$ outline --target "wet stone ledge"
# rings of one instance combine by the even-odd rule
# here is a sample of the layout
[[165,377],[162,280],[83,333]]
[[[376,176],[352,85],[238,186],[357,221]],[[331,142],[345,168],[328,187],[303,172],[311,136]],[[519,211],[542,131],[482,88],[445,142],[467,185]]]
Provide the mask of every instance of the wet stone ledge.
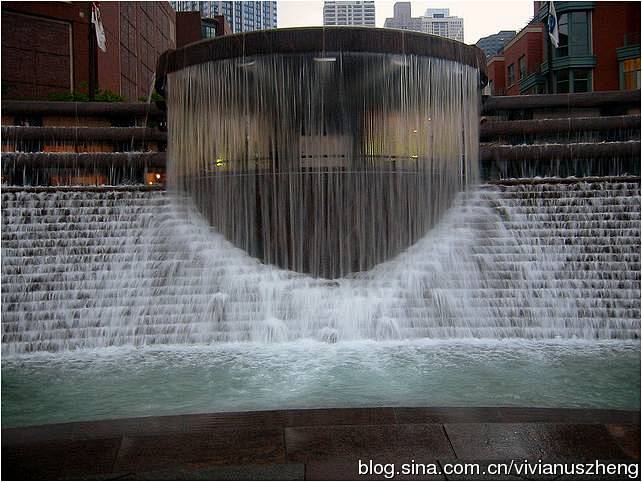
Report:
[[[571,462],[600,460],[640,464],[640,411],[516,408],[368,408],[364,409],[325,409],[199,414],[69,423],[19,428],[2,429],[2,480],[75,478],[108,480],[163,479],[187,480],[208,479],[287,480],[368,479],[358,474],[358,460],[372,460],[379,463],[435,463],[440,467],[447,463],[476,461],[483,466],[491,461],[534,460]],[[506,479],[523,480],[516,473]],[[440,474],[435,480],[449,480]]]

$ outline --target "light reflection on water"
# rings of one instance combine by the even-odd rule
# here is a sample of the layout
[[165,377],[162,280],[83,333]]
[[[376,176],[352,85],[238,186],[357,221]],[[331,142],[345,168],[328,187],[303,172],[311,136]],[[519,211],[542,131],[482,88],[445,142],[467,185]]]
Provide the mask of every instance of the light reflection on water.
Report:
[[259,344],[222,344],[206,346],[157,346],[145,348],[124,347],[4,357],[2,364],[2,427],[69,421],[203,412],[325,407],[408,406],[517,406],[640,409],[640,341],[532,340],[424,340],[377,342],[366,341],[331,344],[303,340],[289,343]]

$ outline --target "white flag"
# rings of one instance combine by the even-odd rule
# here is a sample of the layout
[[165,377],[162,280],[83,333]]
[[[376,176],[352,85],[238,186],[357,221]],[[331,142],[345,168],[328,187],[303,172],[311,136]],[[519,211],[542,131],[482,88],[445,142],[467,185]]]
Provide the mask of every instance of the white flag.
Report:
[[97,44],[101,51],[106,52],[106,39],[101,17],[100,12],[96,4],[92,1],[92,12],[91,21],[94,25],[96,34]]
[[548,30],[551,41],[555,48],[559,48],[559,32],[557,18],[553,0],[549,2],[548,26]]

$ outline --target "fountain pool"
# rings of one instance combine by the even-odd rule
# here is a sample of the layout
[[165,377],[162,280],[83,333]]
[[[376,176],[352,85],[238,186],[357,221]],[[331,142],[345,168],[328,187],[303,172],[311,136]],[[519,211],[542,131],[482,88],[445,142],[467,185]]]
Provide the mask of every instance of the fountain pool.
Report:
[[236,343],[201,346],[116,347],[60,353],[39,353],[4,359],[2,371],[2,422],[4,427],[71,421],[204,412],[327,407],[426,406],[511,406],[583,408],[640,409],[640,346],[638,341],[534,340],[478,340],[355,341],[330,344],[309,340],[278,344]]

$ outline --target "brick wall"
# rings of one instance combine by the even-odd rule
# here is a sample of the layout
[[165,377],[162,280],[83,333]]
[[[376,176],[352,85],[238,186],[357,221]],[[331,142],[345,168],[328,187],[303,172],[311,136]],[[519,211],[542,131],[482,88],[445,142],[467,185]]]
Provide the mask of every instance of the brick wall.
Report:
[[592,19],[593,41],[593,54],[598,59],[593,74],[593,87],[594,91],[603,90],[619,90],[619,65],[617,59],[616,49],[624,46],[624,35],[637,32],[639,42],[640,22],[640,2],[595,2]]
[[[538,70],[543,60],[542,54],[543,34],[543,24],[536,23],[526,27],[510,42],[504,48],[504,53],[506,74],[506,95],[520,95],[519,81],[521,80],[519,69],[519,58],[525,55],[526,65],[526,76]],[[515,74],[515,81],[512,85],[508,85],[508,69],[511,64],[514,64]]]
[[503,56],[493,56],[489,61],[487,68],[489,82],[492,82],[492,88],[491,95],[505,95],[506,86],[505,75],[505,61]]
[[78,88],[81,83],[88,81],[88,53],[87,49],[88,27],[85,2],[2,2],[2,81],[4,98],[46,99],[50,93],[69,91]]
[[[2,71],[3,93],[4,98],[46,99],[51,92],[79,90],[81,83],[89,83],[88,23],[90,2],[2,2]],[[111,90],[133,101],[148,96],[158,56],[167,49],[175,47],[175,12],[168,1],[151,2],[99,2],[106,38],[107,52],[97,51],[98,73],[98,88]]]
[[100,6],[107,39],[107,53],[98,52],[99,77],[99,85],[119,93],[129,100],[136,101],[140,97],[148,97],[158,56],[166,50],[176,46],[175,31],[175,13],[169,2],[102,2]]

